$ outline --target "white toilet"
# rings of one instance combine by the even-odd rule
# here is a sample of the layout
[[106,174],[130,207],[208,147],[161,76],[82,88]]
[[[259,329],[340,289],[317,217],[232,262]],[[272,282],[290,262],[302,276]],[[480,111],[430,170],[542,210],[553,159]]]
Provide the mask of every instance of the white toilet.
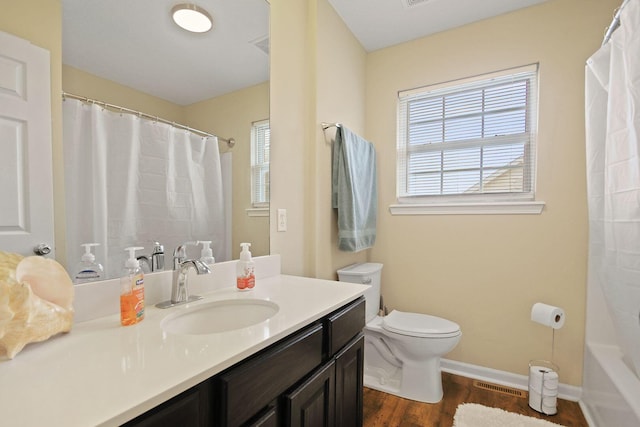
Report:
[[443,398],[440,358],[454,348],[459,341],[462,333],[458,324],[442,318],[423,314],[402,312],[394,310],[384,317],[378,316],[380,296],[380,283],[382,263],[364,263],[351,265],[337,271],[340,281],[370,285],[369,289],[365,291],[366,311],[364,370],[364,386],[420,402],[437,403]]

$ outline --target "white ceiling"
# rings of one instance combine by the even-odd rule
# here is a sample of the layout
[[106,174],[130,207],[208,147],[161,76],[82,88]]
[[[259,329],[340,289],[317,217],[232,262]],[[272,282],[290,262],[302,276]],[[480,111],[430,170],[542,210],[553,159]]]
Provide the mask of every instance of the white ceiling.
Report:
[[204,34],[190,33],[176,26],[171,20],[170,11],[174,5],[185,2],[181,0],[62,0],[63,10],[63,63],[181,105],[186,105],[269,80],[269,59],[266,53],[254,45],[254,41],[268,37],[269,25],[269,4],[264,0],[197,0],[197,4],[207,10],[214,19],[214,29]]
[[549,0],[328,0],[362,45],[369,52],[460,26],[506,13],[543,2]]
[[[267,39],[269,30],[269,0],[196,0],[196,4],[208,10],[214,20],[214,30],[203,34],[191,34],[173,24],[170,17],[171,7],[185,0],[63,0],[63,63],[178,104],[186,105],[267,81],[269,77],[269,56],[254,43]],[[548,0],[328,0],[368,52],[533,5]],[[407,2],[416,3],[408,7]]]

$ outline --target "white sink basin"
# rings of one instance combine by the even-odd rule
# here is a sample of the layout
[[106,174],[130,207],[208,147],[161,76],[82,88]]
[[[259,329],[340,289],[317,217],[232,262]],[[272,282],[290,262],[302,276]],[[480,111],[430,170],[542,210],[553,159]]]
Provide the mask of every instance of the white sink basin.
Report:
[[194,335],[210,334],[230,331],[245,328],[267,320],[275,315],[279,310],[279,306],[271,301],[255,299],[234,299],[232,300],[221,300],[203,304],[174,313],[164,318],[161,323],[161,327],[165,332],[173,334]]

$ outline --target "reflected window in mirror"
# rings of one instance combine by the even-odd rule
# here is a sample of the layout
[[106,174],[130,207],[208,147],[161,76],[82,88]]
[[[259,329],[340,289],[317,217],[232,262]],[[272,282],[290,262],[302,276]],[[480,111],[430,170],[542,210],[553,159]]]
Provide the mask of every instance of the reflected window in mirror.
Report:
[[252,173],[251,186],[251,200],[253,208],[269,208],[269,161],[270,139],[270,133],[269,120],[264,120],[252,123],[251,144],[251,169]]

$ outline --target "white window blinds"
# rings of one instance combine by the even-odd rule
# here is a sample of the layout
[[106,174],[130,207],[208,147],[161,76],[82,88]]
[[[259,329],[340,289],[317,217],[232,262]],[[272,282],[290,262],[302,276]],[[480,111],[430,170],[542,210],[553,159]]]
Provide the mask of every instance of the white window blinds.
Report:
[[533,200],[535,175],[535,137],[537,106],[537,65],[399,93],[397,160],[397,193],[399,201],[422,203],[449,199],[473,201],[491,201],[508,199]]
[[251,168],[252,178],[251,183],[252,207],[266,207],[269,203],[269,159],[270,137],[270,129],[268,120],[267,120],[252,123],[251,148]]

